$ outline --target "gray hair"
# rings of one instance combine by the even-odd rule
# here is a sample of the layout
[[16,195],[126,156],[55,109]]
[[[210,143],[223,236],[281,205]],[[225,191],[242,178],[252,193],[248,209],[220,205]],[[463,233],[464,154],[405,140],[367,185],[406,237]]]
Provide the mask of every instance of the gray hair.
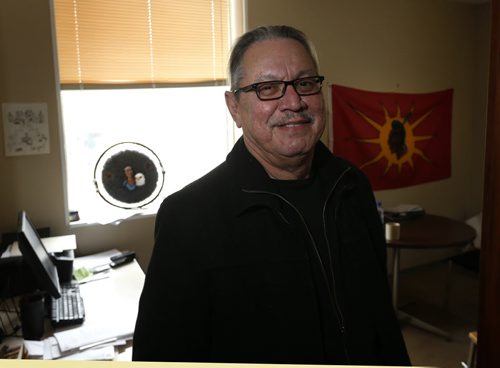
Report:
[[244,72],[242,62],[245,52],[255,43],[266,40],[283,38],[296,40],[302,45],[311,57],[317,70],[319,69],[319,65],[314,46],[303,32],[293,27],[282,25],[276,25],[272,26],[264,26],[256,28],[242,35],[235,44],[231,53],[229,63],[229,69],[231,85],[231,90],[235,90],[239,87],[239,83],[243,77]]

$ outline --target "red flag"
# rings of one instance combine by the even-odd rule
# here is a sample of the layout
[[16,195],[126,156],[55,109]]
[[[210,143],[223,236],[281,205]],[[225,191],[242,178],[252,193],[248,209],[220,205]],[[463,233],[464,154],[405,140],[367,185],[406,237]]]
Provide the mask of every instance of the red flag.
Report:
[[420,94],[386,93],[365,91],[336,85],[332,86],[333,153],[350,161],[361,169],[369,178],[374,190],[401,188],[451,177],[451,117],[453,89],[443,91]]

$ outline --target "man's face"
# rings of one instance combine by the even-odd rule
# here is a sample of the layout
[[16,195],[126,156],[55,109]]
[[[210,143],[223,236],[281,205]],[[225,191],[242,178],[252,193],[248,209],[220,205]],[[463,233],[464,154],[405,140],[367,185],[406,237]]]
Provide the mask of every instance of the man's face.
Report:
[[[242,128],[245,142],[251,153],[273,166],[287,165],[288,160],[312,154],[314,145],[319,139],[325,127],[325,110],[323,97],[321,93],[308,96],[299,96],[290,84],[286,90],[285,94],[281,99],[261,102],[254,91],[248,92],[242,92],[237,96],[230,92],[226,93],[226,101],[229,109],[238,127]],[[243,87],[254,83],[275,80],[282,80],[287,81],[299,78],[318,75],[313,61],[302,45],[293,39],[274,39],[255,43],[246,52],[243,58],[243,65],[244,75],[238,87]]]
[[127,178],[128,177],[132,177],[133,173],[133,171],[132,167],[128,166],[124,168],[124,172]]

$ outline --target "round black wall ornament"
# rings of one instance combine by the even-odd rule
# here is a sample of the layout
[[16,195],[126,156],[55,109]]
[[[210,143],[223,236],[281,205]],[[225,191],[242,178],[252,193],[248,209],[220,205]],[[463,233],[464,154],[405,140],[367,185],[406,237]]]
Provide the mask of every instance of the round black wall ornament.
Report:
[[98,193],[105,201],[114,206],[127,209],[135,209],[143,207],[156,199],[162,190],[164,183],[164,169],[157,155],[150,149],[144,145],[134,142],[122,142],[112,146],[105,150],[96,163],[94,171],[94,182]]

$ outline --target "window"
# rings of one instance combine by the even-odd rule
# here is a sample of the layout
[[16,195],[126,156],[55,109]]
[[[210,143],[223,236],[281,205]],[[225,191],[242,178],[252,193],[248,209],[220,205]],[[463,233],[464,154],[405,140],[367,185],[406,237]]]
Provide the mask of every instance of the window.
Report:
[[[118,221],[131,216],[155,213],[162,199],[203,175],[224,160],[239,134],[227,112],[224,100],[224,91],[228,89],[226,81],[227,60],[233,38],[238,36],[242,27],[242,0],[54,0],[54,12],[59,70],[67,206],[69,212],[77,211],[80,219],[74,223],[106,223]],[[157,187],[150,197],[136,197],[144,187],[129,187],[130,193],[125,190],[125,165],[131,151],[141,163],[150,164],[149,158],[157,159],[155,182]],[[129,147],[110,155],[110,149],[117,146]],[[120,194],[105,184],[114,180]],[[135,151],[135,147],[144,147],[145,151]]]

